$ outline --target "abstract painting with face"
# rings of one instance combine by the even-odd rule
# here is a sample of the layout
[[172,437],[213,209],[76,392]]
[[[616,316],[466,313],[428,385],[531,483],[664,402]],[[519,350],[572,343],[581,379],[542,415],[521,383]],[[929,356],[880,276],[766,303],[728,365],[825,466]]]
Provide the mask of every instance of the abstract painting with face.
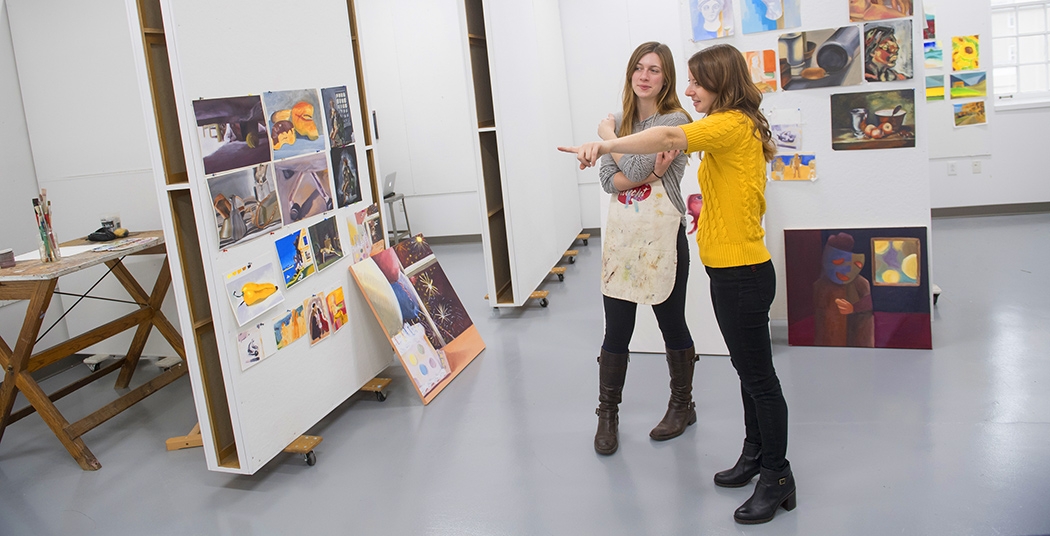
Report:
[[693,42],[734,35],[733,23],[733,17],[732,0],[690,0],[689,5]]
[[923,260],[925,256],[926,227],[910,228],[871,228],[815,230],[785,230],[785,243],[788,302],[789,344],[796,345],[911,348],[931,348],[930,299],[927,268]]
[[869,82],[876,82],[906,80],[913,78],[912,53],[912,24],[910,20],[897,20],[877,23],[871,23],[865,24],[864,44],[865,50],[865,80]]

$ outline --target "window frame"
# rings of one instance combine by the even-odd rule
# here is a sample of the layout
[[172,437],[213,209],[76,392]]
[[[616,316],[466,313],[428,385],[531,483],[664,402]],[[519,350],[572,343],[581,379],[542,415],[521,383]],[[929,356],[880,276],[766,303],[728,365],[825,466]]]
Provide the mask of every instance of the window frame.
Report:
[[[1013,13],[1017,22],[1019,10],[1028,7],[1043,6],[1045,18],[1043,31],[1021,33],[1015,22],[1014,33],[1007,35],[995,34],[995,24],[992,25],[991,34],[993,46],[996,39],[1003,38],[1016,38],[1042,36],[1046,47],[1044,60],[1035,62],[1021,62],[1019,57],[1015,58],[1015,62],[1004,65],[996,63],[994,54],[991,55],[991,70],[992,90],[991,94],[994,108],[1002,110],[1050,107],[1050,0],[998,0],[990,0],[990,20],[998,13]],[[997,81],[1001,78],[995,73],[1004,69],[1012,69],[1019,88],[1020,80],[1020,67],[1029,65],[1045,65],[1047,72],[1047,90],[1022,92],[1021,90],[1009,93],[997,91]],[[1018,44],[1018,56],[1020,53]]]

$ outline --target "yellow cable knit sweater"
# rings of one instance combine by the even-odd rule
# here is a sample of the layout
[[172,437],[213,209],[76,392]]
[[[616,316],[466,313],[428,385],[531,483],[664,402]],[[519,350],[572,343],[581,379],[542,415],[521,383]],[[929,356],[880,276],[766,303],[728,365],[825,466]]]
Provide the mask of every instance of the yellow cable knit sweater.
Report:
[[688,140],[688,152],[705,151],[697,173],[703,200],[703,205],[698,226],[697,239],[701,261],[706,267],[723,268],[763,263],[771,258],[765,245],[762,218],[766,209],[764,193],[766,181],[765,163],[761,142],[754,134],[754,128],[750,119],[740,111],[731,110],[710,115],[692,123],[681,126]]

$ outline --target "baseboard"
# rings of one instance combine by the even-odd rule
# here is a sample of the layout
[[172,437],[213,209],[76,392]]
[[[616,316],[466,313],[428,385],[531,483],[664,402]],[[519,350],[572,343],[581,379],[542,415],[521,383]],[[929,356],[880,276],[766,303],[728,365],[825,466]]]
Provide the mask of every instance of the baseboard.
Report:
[[938,218],[982,216],[1029,214],[1050,212],[1050,202],[1037,202],[1035,203],[1027,203],[987,205],[964,207],[955,207],[935,208],[931,209],[931,217]]
[[432,236],[425,236],[427,243],[436,245],[455,244],[470,243],[481,242],[482,238],[480,234],[469,234],[465,235]]

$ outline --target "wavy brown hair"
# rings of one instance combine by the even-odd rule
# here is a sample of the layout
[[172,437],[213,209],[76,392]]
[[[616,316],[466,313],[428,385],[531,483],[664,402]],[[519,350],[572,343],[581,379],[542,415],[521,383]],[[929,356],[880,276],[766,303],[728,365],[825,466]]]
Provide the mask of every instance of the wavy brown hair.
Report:
[[762,95],[751,79],[748,68],[742,55],[736,47],[726,44],[718,44],[695,53],[688,61],[689,72],[697,84],[716,96],[707,115],[732,110],[736,110],[744,114],[752,121],[755,136],[762,142],[764,159],[768,162],[773,160],[777,148],[772,140],[768,122],[760,110]]
[[632,87],[632,78],[636,68],[642,57],[649,53],[655,53],[660,59],[661,67],[664,80],[664,85],[657,96],[657,113],[668,114],[677,111],[691,117],[682,106],[675,91],[676,83],[676,77],[672,54],[668,46],[657,42],[647,42],[638,46],[632,54],[627,66],[624,87],[622,96],[623,112],[623,117],[617,136],[622,137],[633,133],[633,125],[638,112],[637,102],[638,98]]

